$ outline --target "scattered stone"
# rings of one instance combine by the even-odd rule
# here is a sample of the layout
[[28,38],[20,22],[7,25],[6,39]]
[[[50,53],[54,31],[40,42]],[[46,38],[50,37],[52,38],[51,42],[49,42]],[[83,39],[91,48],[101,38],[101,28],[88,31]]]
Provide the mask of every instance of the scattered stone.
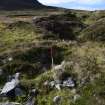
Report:
[[70,76],[67,80],[63,81],[63,87],[67,87],[71,88],[75,87],[75,83],[71,77]]
[[61,96],[55,96],[53,99],[53,101],[54,105],[60,105],[61,100]]
[[76,85],[75,81],[70,77],[67,78],[67,79],[63,81],[62,79],[62,81],[58,80],[53,81],[49,82],[48,80],[44,82],[44,86],[47,86],[52,88],[56,88],[57,90],[61,90],[62,87],[74,88]]
[[53,74],[54,81],[49,82],[48,80],[44,82],[44,86],[50,86],[52,88],[56,88],[57,90],[61,90],[62,87],[74,88],[76,85],[75,81],[73,79],[70,75],[71,74],[66,73],[64,69],[65,69],[65,65],[69,65],[70,63],[71,62],[67,62],[63,61],[60,65],[58,65],[53,68],[54,72],[54,76]]

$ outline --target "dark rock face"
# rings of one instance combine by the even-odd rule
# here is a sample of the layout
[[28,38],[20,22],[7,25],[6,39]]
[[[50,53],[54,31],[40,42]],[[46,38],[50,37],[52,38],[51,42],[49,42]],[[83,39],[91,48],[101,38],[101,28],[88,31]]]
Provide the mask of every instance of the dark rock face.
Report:
[[0,10],[11,10],[24,9],[32,9],[42,7],[43,5],[36,0],[0,0]]

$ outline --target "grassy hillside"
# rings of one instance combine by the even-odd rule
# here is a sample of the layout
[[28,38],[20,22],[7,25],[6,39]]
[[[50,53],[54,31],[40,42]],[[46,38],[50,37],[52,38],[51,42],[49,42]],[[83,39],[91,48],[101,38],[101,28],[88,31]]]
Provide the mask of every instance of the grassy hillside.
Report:
[[105,40],[104,36],[105,38],[105,29],[104,31],[105,25],[105,18],[101,18],[103,19],[100,19],[96,22],[82,31],[82,35],[83,33],[82,38],[87,40],[91,40],[96,41],[94,40],[99,41],[104,41]]
[[[22,104],[26,102],[28,94],[31,88],[35,88],[38,89],[39,93],[35,99],[39,105],[53,105],[53,98],[56,96],[61,96],[61,105],[105,105],[105,84],[104,86],[105,78],[105,48],[104,37],[105,33],[104,28],[105,26],[104,11],[91,11],[67,10],[51,10],[45,11],[47,10],[31,11],[26,11],[22,16],[20,12],[12,11],[10,15],[9,14],[10,12],[5,11],[3,15],[6,19],[2,22],[2,15],[0,21],[0,67],[3,71],[2,75],[0,75],[0,88],[3,87],[9,75],[12,75],[17,72],[21,73],[20,81],[24,91],[24,95],[20,97],[16,97],[16,99],[11,101],[19,102]],[[51,48],[53,51],[54,64],[57,65],[61,64],[62,60],[68,62],[64,68],[64,74],[59,78],[63,78],[63,76],[71,76],[75,80],[76,84],[75,88],[70,88],[64,87],[59,91],[55,88],[51,88],[48,86],[44,86],[44,82],[54,80],[54,75],[58,72],[58,79],[61,72],[57,71],[56,72],[52,69]],[[0,99],[1,103],[7,99]],[[12,61],[7,60],[12,57]]]

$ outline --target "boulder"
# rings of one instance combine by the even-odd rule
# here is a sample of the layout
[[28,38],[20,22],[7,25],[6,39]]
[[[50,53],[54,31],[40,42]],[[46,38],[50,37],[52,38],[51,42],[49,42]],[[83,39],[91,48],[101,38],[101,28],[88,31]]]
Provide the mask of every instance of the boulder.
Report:
[[15,75],[11,76],[11,79],[10,77],[9,81],[6,82],[0,94],[1,96],[5,96],[11,98],[13,98],[17,96],[21,96],[22,94],[22,89],[21,91],[19,76],[20,78],[20,73],[16,73]]

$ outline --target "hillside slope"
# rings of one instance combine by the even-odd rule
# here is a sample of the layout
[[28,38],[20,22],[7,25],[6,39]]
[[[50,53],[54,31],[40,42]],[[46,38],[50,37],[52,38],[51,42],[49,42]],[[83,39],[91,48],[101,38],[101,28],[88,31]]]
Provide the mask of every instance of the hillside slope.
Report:
[[[32,95],[31,92],[34,89],[38,90],[38,94],[33,97],[33,102],[38,105],[54,105],[54,98],[59,97],[61,105],[105,105],[105,33],[104,29],[105,25],[105,16],[104,11],[92,11],[70,10],[63,9],[62,11],[45,9],[46,10],[40,9],[42,10],[37,10],[29,12],[30,11],[9,11],[8,15],[3,14],[5,18],[2,17],[0,20],[0,92],[11,75],[13,77],[16,72],[21,74],[19,79],[20,83],[18,89],[18,91],[20,87],[24,93],[20,96],[14,97],[13,98],[9,97],[0,97],[0,102],[8,102],[14,101],[20,103],[20,105],[25,105],[30,95]],[[54,64],[52,68],[52,56]]]
[[0,10],[14,10],[27,9],[33,9],[43,7],[43,5],[36,0],[0,0]]

